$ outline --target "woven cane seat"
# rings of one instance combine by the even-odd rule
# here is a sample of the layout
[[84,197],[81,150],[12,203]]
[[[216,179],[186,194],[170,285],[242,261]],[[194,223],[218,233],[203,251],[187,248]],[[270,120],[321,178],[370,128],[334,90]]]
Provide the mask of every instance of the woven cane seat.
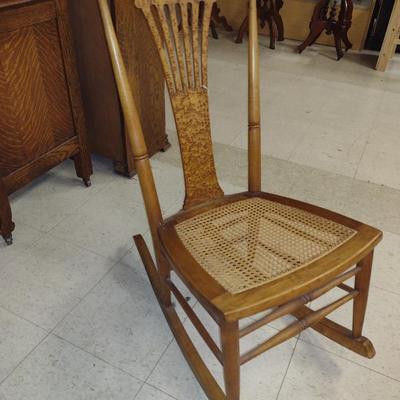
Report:
[[303,210],[261,198],[251,198],[215,208],[177,224],[175,228],[180,239],[197,263],[223,287],[230,293],[235,294],[254,288],[306,266],[331,252],[352,238],[357,232],[345,226]]

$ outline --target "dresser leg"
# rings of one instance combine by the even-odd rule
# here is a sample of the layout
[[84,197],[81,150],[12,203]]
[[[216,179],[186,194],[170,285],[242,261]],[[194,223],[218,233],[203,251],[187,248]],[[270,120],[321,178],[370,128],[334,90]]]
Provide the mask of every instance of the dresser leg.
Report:
[[85,151],[80,151],[78,154],[73,157],[76,173],[78,177],[82,179],[86,187],[90,187],[91,186],[91,182],[90,178],[93,172],[90,154]]
[[0,177],[0,234],[4,239],[7,245],[12,245],[12,232],[15,226],[13,222],[12,223],[12,218],[11,209],[6,190],[5,191],[5,186],[2,179]]

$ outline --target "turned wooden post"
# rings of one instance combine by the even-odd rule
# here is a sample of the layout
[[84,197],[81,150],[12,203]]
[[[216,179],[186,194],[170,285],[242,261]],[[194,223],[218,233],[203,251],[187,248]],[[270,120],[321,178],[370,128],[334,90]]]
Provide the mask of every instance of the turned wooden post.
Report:
[[249,0],[249,27],[248,72],[248,117],[249,121],[248,138],[248,166],[249,182],[248,186],[250,192],[257,192],[261,191],[261,143],[260,120],[260,88],[259,65],[258,27],[257,4],[256,0]]
[[151,168],[147,149],[137,107],[130,87],[126,70],[118,43],[113,24],[107,0],[98,0],[101,14],[105,30],[105,34],[109,49],[113,68],[126,124],[129,140],[134,158],[135,166],[138,175],[148,219],[151,230],[157,261],[159,272],[162,277],[163,287],[163,300],[165,304],[170,304],[170,291],[165,283],[168,278],[170,273],[168,265],[162,256],[160,251],[157,230],[163,220],[159,201]]
[[232,323],[224,323],[221,327],[221,337],[222,357],[223,365],[226,396],[226,400],[240,400],[240,356],[239,333],[239,326],[237,321]]

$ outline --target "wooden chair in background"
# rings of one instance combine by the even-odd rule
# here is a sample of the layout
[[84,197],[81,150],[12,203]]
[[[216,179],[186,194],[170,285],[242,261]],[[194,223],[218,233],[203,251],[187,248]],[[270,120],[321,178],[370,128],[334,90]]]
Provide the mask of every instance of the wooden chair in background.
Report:
[[352,44],[349,39],[348,33],[352,25],[353,7],[353,0],[340,0],[340,6],[338,3],[339,0],[320,0],[315,7],[309,27],[310,27],[310,32],[308,36],[301,45],[298,46],[298,52],[301,53],[309,46],[315,43],[324,31],[325,31],[327,35],[333,35],[334,39],[337,56],[337,60],[340,60],[343,56],[342,41],[346,51],[352,48]]
[[[280,12],[283,6],[283,0],[257,0],[258,18],[259,16],[260,24],[261,28],[264,28],[267,23],[269,28],[270,42],[270,48],[275,49],[276,38],[279,42],[284,40],[284,26],[282,18]],[[244,35],[248,32],[249,28],[249,16],[247,15],[244,19],[239,29],[237,37],[235,42],[239,44],[243,42]],[[276,37],[276,33],[278,34]]]
[[226,31],[228,32],[232,32],[233,30],[232,26],[228,23],[227,19],[224,16],[220,15],[220,9],[215,1],[212,10],[210,24],[210,28],[214,39],[218,39],[218,33],[216,28],[217,24],[221,24]]
[[[309,326],[342,346],[370,359],[375,353],[373,346],[362,334],[367,303],[374,247],[381,241],[381,232],[369,226],[322,208],[261,191],[260,108],[260,88],[259,84],[257,14],[256,0],[251,0],[249,8],[249,178],[248,192],[226,196],[218,184],[212,150],[208,102],[207,63],[208,36],[213,0],[136,0],[136,6],[141,8],[147,20],[159,52],[174,112],[182,157],[186,194],[182,211],[164,220],[162,215],[137,109],[129,84],[106,0],[99,0],[107,40],[144,199],[155,252],[155,261],[141,236],[135,236],[135,241],[162,310],[187,361],[209,399],[214,400],[240,400],[240,367],[262,353],[293,337]],[[182,307],[223,368],[225,381],[225,393],[217,383],[196,349],[179,318],[171,300],[172,295]],[[244,354],[240,353],[240,339],[268,323],[289,314],[299,319],[265,342]],[[174,283],[170,271],[175,272],[220,327],[220,345],[214,340]],[[353,325],[349,330],[325,317],[350,300],[354,300]],[[344,291],[344,297],[315,311],[305,305],[336,287]],[[238,321],[265,311],[270,311],[264,317],[240,329]],[[199,3],[204,3],[203,23],[198,24]],[[355,287],[343,283],[355,276]],[[188,23],[189,10],[193,16],[192,25]]]

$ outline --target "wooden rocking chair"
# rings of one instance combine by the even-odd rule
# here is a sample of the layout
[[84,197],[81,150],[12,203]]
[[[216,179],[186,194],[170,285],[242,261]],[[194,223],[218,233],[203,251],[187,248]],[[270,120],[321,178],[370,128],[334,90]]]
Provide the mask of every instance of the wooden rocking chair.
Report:
[[[139,118],[114,30],[107,0],[99,0],[108,45],[142,190],[155,251],[155,262],[141,235],[134,239],[163,312],[187,361],[209,399],[216,400],[240,400],[240,366],[264,352],[293,337],[309,326],[339,344],[370,359],[375,353],[372,343],[361,334],[366,310],[374,248],[381,239],[381,232],[369,226],[321,208],[261,191],[260,114],[256,0],[249,1],[249,185],[247,193],[225,196],[218,183],[213,158],[208,105],[207,66],[208,37],[213,0],[136,0],[135,5],[142,9],[154,38],[164,70],[176,121],[185,179],[186,195],[182,211],[167,219],[163,219]],[[179,303],[215,356],[223,366],[225,382],[225,394],[207,368],[178,317],[171,299],[172,295]],[[250,352],[240,354],[240,339],[268,323],[289,314],[299,319]],[[170,271],[175,271],[192,293],[220,327],[221,343],[217,344],[170,278]],[[348,329],[329,320],[326,316],[350,300],[354,300],[353,327]],[[346,293],[342,298],[316,311],[311,310],[305,304],[338,287]],[[239,330],[239,320],[270,310],[268,315]],[[198,24],[199,3],[204,3],[203,22]],[[354,288],[343,282],[355,276]]]

